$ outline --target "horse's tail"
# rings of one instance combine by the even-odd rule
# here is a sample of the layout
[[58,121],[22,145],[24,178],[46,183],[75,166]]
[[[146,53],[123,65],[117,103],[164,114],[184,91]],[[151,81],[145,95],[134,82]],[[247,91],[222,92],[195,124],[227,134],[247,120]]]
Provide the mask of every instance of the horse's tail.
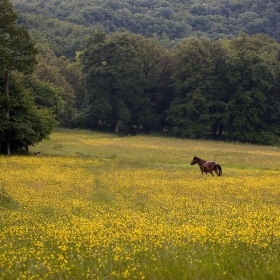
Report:
[[218,164],[215,165],[217,175],[220,176],[222,175],[222,169],[220,165]]

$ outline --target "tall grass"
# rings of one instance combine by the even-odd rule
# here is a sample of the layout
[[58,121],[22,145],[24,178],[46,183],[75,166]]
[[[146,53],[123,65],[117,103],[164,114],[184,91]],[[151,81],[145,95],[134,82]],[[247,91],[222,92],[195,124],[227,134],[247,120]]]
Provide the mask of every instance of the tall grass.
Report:
[[[279,166],[280,151],[278,147],[263,147],[250,145],[165,138],[154,136],[123,136],[85,131],[60,129],[55,131],[49,138],[33,148],[40,151],[41,156],[22,156],[0,157],[1,170],[0,215],[0,279],[278,279],[280,271],[280,211]],[[202,176],[198,167],[188,165],[194,155],[218,162],[223,168],[223,177]]]
[[113,134],[76,130],[59,130],[52,134],[51,138],[40,143],[34,150],[39,149],[44,155],[55,156],[69,156],[83,158],[89,158],[114,159],[126,163],[132,164],[139,163],[144,165],[178,167],[188,168],[191,160],[194,155],[207,159],[213,159],[228,167],[246,168],[269,169],[279,170],[278,162],[280,155],[280,147],[259,146],[246,144],[227,143],[204,140],[192,140],[168,138],[153,136],[121,136]]

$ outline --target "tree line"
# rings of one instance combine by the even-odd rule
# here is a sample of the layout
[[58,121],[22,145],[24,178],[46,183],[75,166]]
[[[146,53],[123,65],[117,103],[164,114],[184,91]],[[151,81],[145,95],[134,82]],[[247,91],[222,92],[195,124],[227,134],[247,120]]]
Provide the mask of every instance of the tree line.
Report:
[[279,116],[280,108],[279,85],[279,65],[280,47],[275,39],[261,34],[250,36],[244,33],[232,39],[221,39],[214,41],[204,38],[185,38],[171,48],[166,48],[155,38],[148,38],[128,32],[107,33],[103,30],[96,30],[88,39],[83,49],[77,53],[74,61],[64,56],[57,57],[54,51],[36,44],[25,27],[17,24],[17,17],[10,0],[1,0],[0,5],[0,59],[1,65],[0,74],[0,152],[7,153],[26,150],[46,137],[56,125],[72,128],[103,129],[126,133],[137,132],[163,131],[178,137],[221,139],[271,145],[279,144],[280,130]]
[[120,125],[125,129],[140,128],[144,131],[158,131],[167,130],[177,137],[223,139],[264,144],[273,144],[278,143],[280,134],[280,123],[279,118],[280,106],[279,69],[280,46],[275,40],[265,35],[256,35],[250,36],[243,34],[233,39],[223,39],[212,42],[208,39],[187,38],[176,45],[169,51],[161,46],[155,41],[139,35],[123,34],[106,35],[105,31],[96,31],[88,43],[85,50],[80,57],[85,78],[86,92],[84,98],[83,109],[80,116],[80,124],[88,128],[97,129],[103,127],[110,127],[117,133]]

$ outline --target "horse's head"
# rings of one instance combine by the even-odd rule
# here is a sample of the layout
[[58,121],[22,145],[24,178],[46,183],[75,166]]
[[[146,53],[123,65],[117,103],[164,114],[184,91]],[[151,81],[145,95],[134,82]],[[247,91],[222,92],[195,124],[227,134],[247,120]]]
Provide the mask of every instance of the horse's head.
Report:
[[199,159],[198,157],[194,156],[193,160],[190,162],[190,165],[193,165],[197,163]]

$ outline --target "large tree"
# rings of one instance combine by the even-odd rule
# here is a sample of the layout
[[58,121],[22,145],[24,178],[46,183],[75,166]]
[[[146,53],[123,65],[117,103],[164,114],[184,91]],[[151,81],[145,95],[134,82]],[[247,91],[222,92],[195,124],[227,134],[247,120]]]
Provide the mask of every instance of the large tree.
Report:
[[142,36],[123,33],[111,36],[107,35],[102,31],[96,31],[82,56],[82,60],[87,83],[87,93],[85,106],[86,118],[94,127],[98,124],[104,124],[113,126],[115,131],[118,132],[118,126],[119,120],[128,129],[136,127],[147,131],[154,130],[158,130],[164,126],[165,122],[164,112],[169,107],[169,81],[172,64],[172,60],[171,56],[166,49],[153,39],[148,39]]
[[[55,117],[53,113],[53,108],[49,108],[46,106],[38,107],[35,102],[33,94],[25,87],[21,77],[10,75],[10,86],[9,95],[0,94],[0,152],[5,153],[7,152],[6,145],[7,147],[7,141],[9,141],[11,152],[18,152],[22,151],[27,152],[29,146],[32,146],[45,138],[50,133],[52,128],[56,124]],[[6,108],[9,107],[9,119],[6,118]],[[2,88],[0,84],[0,92],[2,92]]]
[[86,79],[87,89],[87,93],[85,105],[86,118],[92,128],[99,125],[106,126],[108,125],[114,128],[115,133],[119,131],[119,122],[129,123],[131,119],[131,102],[137,99],[137,95],[142,95],[142,89],[139,84],[141,80],[138,66],[139,62],[136,50],[132,43],[131,36],[127,34],[118,34],[111,36],[106,35],[104,31],[98,30],[94,34],[90,40],[81,58],[84,66],[84,71]]
[[[42,139],[50,129],[48,127],[44,132],[44,128],[39,129],[41,136],[35,137],[28,133],[31,131],[26,127],[33,127],[35,135],[35,126],[40,126],[40,122],[46,119],[44,115],[46,111],[36,111],[31,101],[17,103],[16,100],[18,100],[22,97],[21,90],[24,91],[23,87],[13,86],[13,91],[10,95],[10,79],[13,73],[22,73],[26,74],[32,72],[36,63],[36,57],[37,51],[35,47],[35,42],[31,39],[29,34],[25,27],[17,25],[17,16],[10,1],[8,0],[0,0],[0,66],[0,91],[2,103],[1,104],[1,115],[2,119],[1,132],[1,150],[6,152],[9,155],[12,151],[22,147],[26,147],[33,144]],[[21,132],[17,133],[19,126]],[[13,95],[18,93],[18,98]],[[19,112],[22,112],[21,117],[19,117]],[[4,142],[6,147],[4,149],[3,147]]]
[[37,51],[35,47],[35,42],[31,39],[26,27],[17,25],[17,15],[13,9],[12,3],[8,0],[0,0],[0,23],[1,21],[0,30],[0,65],[1,63],[0,73],[3,78],[4,76],[7,83],[8,77],[12,71],[16,71],[24,73],[28,73],[32,72],[36,63],[36,57]]
[[141,126],[146,131],[162,129],[165,125],[165,120],[166,118],[164,114],[169,105],[171,98],[169,83],[172,66],[172,58],[170,53],[155,40],[146,38],[142,35],[132,36],[137,52],[139,61],[139,73],[141,73],[141,86],[143,90],[143,95],[139,101],[133,109],[132,120],[133,125]]
[[168,113],[167,119],[174,134],[179,136],[188,137],[197,137],[211,133],[213,137],[222,133],[223,124],[222,117],[225,110],[225,103],[228,97],[225,87],[226,83],[223,74],[225,67],[224,58],[225,60],[224,47],[218,42],[212,42],[206,39],[188,39],[176,45],[173,51],[173,56],[174,62],[172,78],[172,86],[174,94],[174,98],[167,113]]
[[[34,72],[34,75],[41,81],[45,83],[51,83],[53,87],[57,87],[60,93],[60,97],[63,101],[64,105],[60,109],[56,111],[56,115],[60,125],[66,127],[70,128],[72,127],[76,112],[75,105],[75,95],[74,90],[70,82],[70,77],[68,82],[66,78],[66,74],[70,71],[67,71],[67,67],[70,63],[70,61],[67,61],[65,57],[57,58],[52,51],[47,51],[43,54],[39,54],[37,57],[38,63]],[[72,75],[72,81],[77,78]]]
[[[278,97],[273,94],[275,90],[279,92],[279,84],[277,87],[277,68],[279,68],[279,61],[276,44],[278,45],[275,40],[263,35],[255,35],[251,37],[243,34],[230,41],[226,40],[227,47],[226,68],[225,75],[227,79],[227,86],[230,97],[224,117],[227,131],[230,138],[234,140],[254,142],[254,143],[267,141],[261,137],[267,138],[267,132],[273,137],[273,134],[279,134],[279,129],[273,128],[267,117],[274,111],[273,107],[276,106],[276,102],[279,103],[279,93]],[[269,107],[272,103],[272,97],[276,97],[273,102],[274,106]],[[279,106],[277,112],[279,115]]]

